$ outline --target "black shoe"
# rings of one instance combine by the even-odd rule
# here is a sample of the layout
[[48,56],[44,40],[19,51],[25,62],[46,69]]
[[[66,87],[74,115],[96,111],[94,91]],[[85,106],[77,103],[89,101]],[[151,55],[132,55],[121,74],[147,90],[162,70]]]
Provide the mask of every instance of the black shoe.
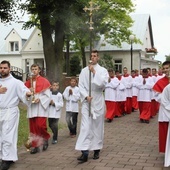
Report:
[[113,121],[111,119],[107,119],[107,122],[110,123]]
[[122,113],[123,117],[124,116],[128,113],[123,112],[125,113]]
[[94,158],[94,160],[99,159],[99,152],[94,152],[93,160]]
[[8,170],[9,169],[11,164],[15,162],[11,161],[2,161],[1,168],[1,170]]
[[81,156],[76,159],[80,161],[83,163],[88,161],[88,155],[86,155],[82,154]]
[[145,120],[145,123],[149,124],[149,120]]
[[39,152],[41,150],[37,147],[33,148],[32,148],[30,152],[30,154],[35,154]]
[[139,122],[144,123],[144,120],[142,119],[139,120],[141,121]]
[[48,140],[45,140],[43,146],[43,151],[47,150],[48,146]]

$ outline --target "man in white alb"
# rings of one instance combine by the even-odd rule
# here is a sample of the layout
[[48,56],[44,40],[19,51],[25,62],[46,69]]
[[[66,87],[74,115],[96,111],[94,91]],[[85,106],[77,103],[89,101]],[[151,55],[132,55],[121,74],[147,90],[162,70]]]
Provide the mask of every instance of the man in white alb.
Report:
[[[2,160],[1,169],[2,170],[8,170],[10,167],[11,163],[12,163],[18,160],[17,151],[17,142],[18,134],[19,114],[19,110],[18,105],[21,99],[24,103],[27,103],[26,98],[31,95],[31,93],[29,89],[25,86],[23,82],[14,78],[10,73],[10,64],[9,62],[4,60],[0,64],[0,72],[1,76],[0,81],[0,111],[0,159]],[[2,88],[6,88],[4,90],[4,92]]]
[[[101,67],[98,63],[99,58],[97,50],[93,50],[91,54],[91,59],[92,63],[88,66],[83,69],[82,70],[79,77],[79,82],[80,96],[82,104],[82,109],[81,114],[82,112],[81,123],[80,132],[75,148],[77,150],[81,150],[82,154],[81,156],[77,158],[78,160],[82,162],[86,162],[88,159],[89,150],[93,150],[94,154],[93,159],[98,159],[100,150],[101,149],[103,148],[104,126],[104,125],[105,103],[103,93],[105,86],[108,81],[109,77],[108,72],[105,68]],[[89,75],[91,71],[91,96],[89,96]],[[89,117],[89,103],[91,103],[91,114]]]

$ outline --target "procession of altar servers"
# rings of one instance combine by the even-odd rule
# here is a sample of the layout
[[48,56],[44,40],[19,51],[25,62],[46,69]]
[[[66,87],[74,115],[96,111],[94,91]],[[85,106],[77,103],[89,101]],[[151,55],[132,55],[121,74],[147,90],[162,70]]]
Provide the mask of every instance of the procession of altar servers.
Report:
[[[141,123],[145,123],[149,124],[151,118],[153,118],[159,112],[158,117],[159,131],[159,135],[158,139],[159,143],[159,153],[165,153],[164,163],[164,167],[170,167],[170,148],[169,144],[170,138],[170,128],[169,122],[170,118],[169,114],[170,110],[169,102],[170,104],[170,87],[169,83],[170,75],[169,77],[170,71],[169,73],[170,63],[166,60],[162,65],[162,70],[156,74],[156,69],[152,69],[152,75],[150,69],[146,68],[141,70],[140,75],[137,70],[132,70],[130,76],[127,72],[127,68],[125,67],[123,68],[123,72],[122,76],[117,70],[114,75],[114,71],[111,69],[108,70],[110,77],[110,79],[107,84],[105,90],[106,114],[105,116],[108,122],[112,122],[115,117],[120,117],[139,109],[139,119]],[[120,96],[120,90],[126,94],[126,98],[123,95],[122,100],[117,100],[117,96]],[[117,78],[120,81],[117,84]],[[131,93],[127,93],[127,91],[131,91]],[[113,106],[118,108],[116,110]],[[164,74],[161,73],[164,72]]]

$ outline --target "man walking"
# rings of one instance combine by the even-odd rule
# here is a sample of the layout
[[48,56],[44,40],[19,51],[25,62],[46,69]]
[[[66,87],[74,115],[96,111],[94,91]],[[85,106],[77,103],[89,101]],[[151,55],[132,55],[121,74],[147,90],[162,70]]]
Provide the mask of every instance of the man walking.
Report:
[[[83,69],[82,70],[79,77],[79,86],[81,98],[82,106],[82,111],[81,123],[80,132],[75,148],[77,150],[81,150],[82,154],[81,156],[77,158],[79,161],[83,162],[87,162],[88,158],[89,150],[93,150],[94,154],[93,159],[98,159],[100,150],[101,149],[103,148],[104,126],[104,125],[105,103],[103,93],[105,86],[108,81],[109,77],[107,70],[99,65],[98,62],[99,58],[97,49],[91,52],[91,59],[92,63],[88,66]],[[91,83],[91,96],[89,96],[89,83]],[[91,109],[90,107],[91,113],[89,117],[89,114],[89,102],[91,105]],[[89,82],[89,75],[91,71],[91,82]]]

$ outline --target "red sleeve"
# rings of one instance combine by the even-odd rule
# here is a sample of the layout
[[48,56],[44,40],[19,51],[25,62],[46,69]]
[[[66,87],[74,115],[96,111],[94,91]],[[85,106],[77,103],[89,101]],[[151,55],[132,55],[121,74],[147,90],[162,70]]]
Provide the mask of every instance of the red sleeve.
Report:
[[39,93],[49,88],[51,87],[49,86],[51,86],[49,81],[45,78],[41,76],[38,76],[36,79],[36,86],[35,93]]
[[169,84],[169,79],[166,77],[164,77],[162,78],[156,82],[154,86],[153,85],[153,90],[157,92],[162,93],[163,89]]

